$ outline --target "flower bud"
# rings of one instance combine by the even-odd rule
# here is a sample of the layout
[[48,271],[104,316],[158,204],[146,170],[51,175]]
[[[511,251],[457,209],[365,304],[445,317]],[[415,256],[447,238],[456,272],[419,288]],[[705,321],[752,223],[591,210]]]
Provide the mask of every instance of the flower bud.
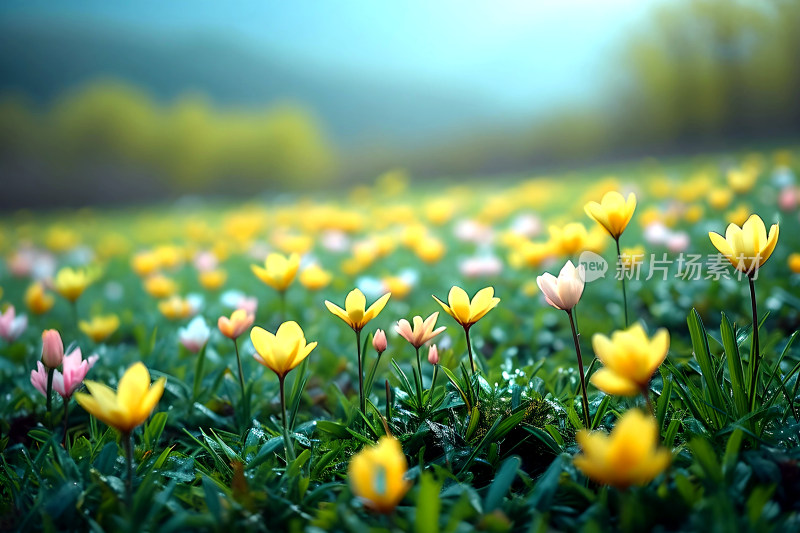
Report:
[[46,368],[54,369],[61,365],[64,354],[64,349],[62,340],[60,334],[57,330],[51,329],[43,331],[42,338],[43,343],[42,352],[42,361]]
[[385,332],[381,329],[377,329],[373,337],[372,344],[374,349],[379,353],[383,353],[387,348],[387,340]]
[[435,344],[434,344],[429,347],[428,359],[429,363],[435,365],[439,364],[440,359],[439,355],[438,350]]

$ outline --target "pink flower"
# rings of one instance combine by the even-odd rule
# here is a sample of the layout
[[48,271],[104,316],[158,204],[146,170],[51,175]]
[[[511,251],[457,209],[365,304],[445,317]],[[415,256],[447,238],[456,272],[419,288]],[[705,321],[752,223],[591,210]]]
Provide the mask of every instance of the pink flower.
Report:
[[379,354],[384,352],[387,348],[387,340],[385,332],[381,329],[377,329],[373,337],[372,343],[374,348]]
[[569,311],[579,302],[584,288],[585,272],[584,266],[580,265],[576,268],[571,261],[568,261],[560,271],[558,278],[547,272],[541,276],[537,277],[537,284],[545,296],[547,303],[558,309]]
[[61,365],[64,355],[64,348],[62,339],[59,332],[53,328],[42,332],[42,352],[41,359],[45,367],[54,369]]
[[0,314],[0,337],[1,337],[8,342],[13,342],[22,334],[27,327],[28,323],[27,316],[23,315],[16,316],[14,306],[9,306],[5,313]]
[[795,209],[800,201],[800,192],[796,189],[792,187],[786,187],[780,191],[778,202],[780,209],[784,211],[791,211]]
[[[53,389],[67,402],[76,390],[80,387],[88,372],[98,360],[98,355],[93,355],[83,361],[81,349],[77,348],[63,357],[63,373],[58,370],[54,370],[53,381]],[[40,360],[37,363],[37,369],[31,372],[31,384],[45,396],[47,385],[47,370]]]
[[435,312],[423,321],[422,316],[414,316],[413,321],[414,325],[412,330],[411,324],[405,319],[401,319],[397,324],[395,328],[396,332],[404,338],[416,348],[418,348],[444,331],[447,327],[443,326],[435,330],[434,329],[439,312]]
[[440,359],[439,355],[438,350],[435,344],[430,346],[428,356],[428,360],[430,364],[435,365],[439,364]]

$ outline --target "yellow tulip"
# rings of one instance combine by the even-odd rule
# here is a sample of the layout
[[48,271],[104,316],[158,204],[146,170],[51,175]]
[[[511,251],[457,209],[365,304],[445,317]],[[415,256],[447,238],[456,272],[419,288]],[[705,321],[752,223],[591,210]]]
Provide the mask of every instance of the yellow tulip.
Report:
[[65,267],[59,270],[54,281],[54,288],[59,294],[70,302],[75,302],[81,296],[92,280],[88,273],[84,270],[73,269],[68,267]]
[[294,253],[287,257],[278,253],[270,253],[266,259],[264,268],[255,265],[251,265],[251,269],[258,278],[266,284],[281,292],[285,291],[292,283],[299,268],[300,262],[300,256]]
[[753,213],[741,227],[731,223],[727,228],[725,237],[713,232],[709,232],[709,236],[713,244],[731,263],[736,269],[747,274],[752,277],[758,269],[768,260],[775,248],[779,234],[779,228],[777,224],[772,224],[768,236],[762,219]]
[[306,268],[300,273],[299,280],[300,282],[306,289],[314,291],[325,288],[330,282],[332,278],[331,273],[323,269],[318,264],[312,264]]
[[33,313],[39,315],[46,313],[52,308],[55,302],[55,299],[53,295],[45,291],[44,286],[41,282],[35,282],[29,286],[25,293],[24,300],[29,310]]
[[433,297],[451,317],[453,317],[464,329],[468,328],[478,321],[501,302],[499,298],[494,297],[494,291],[493,287],[487,287],[481,290],[470,300],[466,292],[458,286],[453,286],[450,291],[448,297],[448,304],[446,304],[433,295]]
[[143,423],[150,415],[162,396],[166,380],[163,376],[152,384],[149,372],[143,363],[137,362],[129,368],[121,378],[116,392],[105,385],[89,380],[84,382],[90,394],[75,392],[75,399],[85,410],[99,420],[125,434],[129,434],[132,430]]
[[629,194],[627,200],[619,193],[615,191],[610,191],[605,194],[599,204],[596,202],[588,202],[585,206],[585,212],[598,223],[617,241],[626,228],[632,217],[636,207],[636,196],[632,193]]
[[576,439],[583,452],[574,458],[574,465],[592,479],[599,483],[610,485],[623,489],[633,485],[643,485],[648,483],[669,466],[672,457],[668,449],[658,446],[658,431],[656,420],[637,409],[633,409],[622,415],[608,436],[600,432],[590,432],[584,429],[577,432]]
[[391,293],[385,294],[375,302],[366,310],[366,299],[364,295],[360,290],[356,288],[347,295],[345,302],[345,310],[339,307],[326,299],[325,304],[329,311],[341,319],[351,327],[357,333],[361,331],[365,325],[379,314],[383,309],[391,296]]
[[282,324],[274,335],[260,327],[253,327],[250,336],[257,353],[253,356],[259,363],[271,369],[282,381],[286,374],[302,362],[317,345],[317,342],[307,343],[302,329],[295,321],[289,321]]
[[608,394],[624,396],[631,396],[646,390],[653,374],[666,357],[669,346],[669,332],[665,329],[661,329],[649,340],[641,325],[637,323],[626,330],[615,331],[610,338],[600,334],[595,334],[592,339],[593,348],[597,357],[604,366],[592,375],[590,382],[599,389]]
[[113,314],[103,316],[95,316],[89,321],[79,321],[79,329],[95,342],[101,342],[105,340],[113,334],[118,329],[120,322],[119,318]]
[[348,476],[351,488],[354,494],[363,501],[365,506],[380,513],[389,513],[394,510],[411,486],[411,482],[405,478],[408,464],[399,441],[393,437],[383,435],[376,446],[367,447],[351,458],[348,467]]

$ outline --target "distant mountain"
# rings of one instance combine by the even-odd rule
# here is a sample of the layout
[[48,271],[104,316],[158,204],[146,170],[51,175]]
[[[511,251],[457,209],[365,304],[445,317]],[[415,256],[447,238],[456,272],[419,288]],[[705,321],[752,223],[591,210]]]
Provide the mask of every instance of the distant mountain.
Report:
[[154,36],[128,29],[108,27],[85,27],[76,23],[54,26],[0,22],[0,91],[21,91],[37,102],[48,102],[64,91],[99,77],[118,78],[143,88],[159,101],[168,101],[187,91],[200,91],[218,106],[263,107],[277,101],[295,101],[307,106],[322,121],[329,136],[340,146],[377,145],[422,146],[449,134],[458,135],[483,123],[497,122],[489,103],[478,96],[466,96],[463,88],[420,86],[394,79],[375,79],[366,74],[352,74],[301,62],[292,63],[270,50],[258,50],[249,45],[224,36],[199,34],[175,38],[160,34]]

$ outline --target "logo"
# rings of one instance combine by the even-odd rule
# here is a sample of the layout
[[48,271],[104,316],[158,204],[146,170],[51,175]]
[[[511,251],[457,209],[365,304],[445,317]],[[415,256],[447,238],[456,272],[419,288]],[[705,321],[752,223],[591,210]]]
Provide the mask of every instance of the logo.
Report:
[[608,269],[608,263],[602,256],[590,251],[583,251],[579,258],[579,265],[584,265],[583,281],[588,283],[604,277]]

